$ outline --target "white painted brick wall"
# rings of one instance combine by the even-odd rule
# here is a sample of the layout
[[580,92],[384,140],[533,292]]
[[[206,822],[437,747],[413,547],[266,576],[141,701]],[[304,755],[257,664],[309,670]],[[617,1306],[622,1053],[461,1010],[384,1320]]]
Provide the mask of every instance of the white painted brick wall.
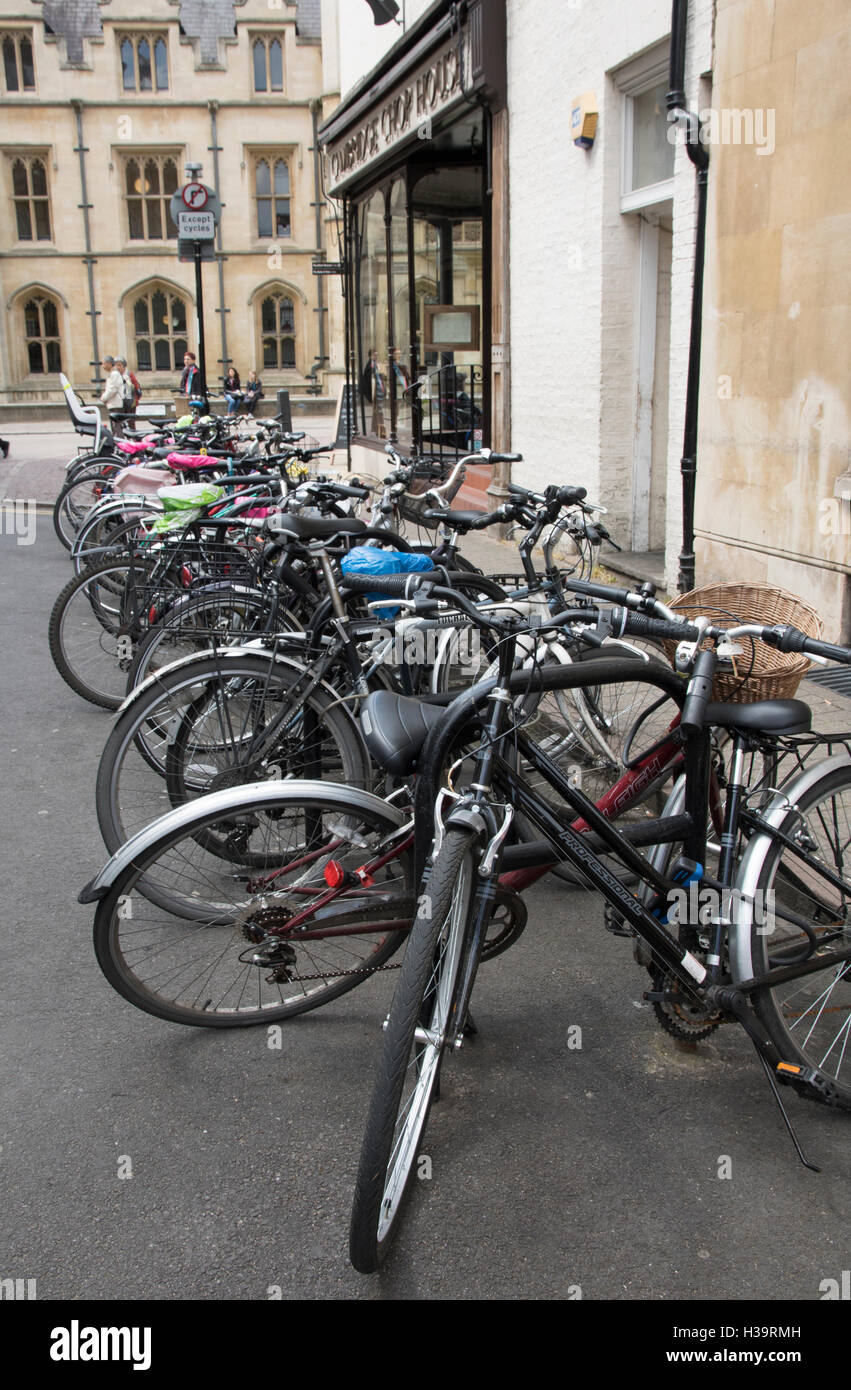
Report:
[[[582,483],[612,510],[613,532],[628,544],[635,418],[637,219],[622,216],[619,208],[622,135],[621,96],[608,73],[668,36],[671,0],[507,0],[510,173],[511,381],[512,447],[526,457],[514,471],[515,480],[540,487],[550,481]],[[681,536],[681,490],[680,473],[693,263],[695,202],[694,171],[682,147],[676,156],[671,289],[671,325],[666,542],[669,583],[675,583]],[[396,24],[374,29],[368,6],[339,0],[340,81],[345,93],[401,33]],[[699,75],[712,67],[713,0],[690,0],[685,90],[693,110],[701,106]],[[576,149],[569,138],[569,102],[587,88],[596,91],[601,109],[597,138],[591,152]],[[406,0],[409,23],[427,8],[428,0]]]
[[[557,6],[537,0],[508,0],[508,92],[510,127],[512,447],[526,456],[515,470],[517,480],[536,486],[551,481],[581,482],[612,510],[613,532],[627,541],[635,418],[635,331],[638,223],[619,210],[622,145],[622,99],[608,72],[662,40],[669,33],[671,0],[562,0]],[[694,239],[694,172],[682,148],[676,159],[673,245],[667,539],[669,570],[675,577],[681,534],[679,457],[681,453]],[[712,0],[691,0],[685,88],[692,106],[700,105],[699,74],[711,68]],[[572,98],[588,88],[597,92],[600,114],[597,137],[592,151],[577,150],[569,139],[567,107]]]

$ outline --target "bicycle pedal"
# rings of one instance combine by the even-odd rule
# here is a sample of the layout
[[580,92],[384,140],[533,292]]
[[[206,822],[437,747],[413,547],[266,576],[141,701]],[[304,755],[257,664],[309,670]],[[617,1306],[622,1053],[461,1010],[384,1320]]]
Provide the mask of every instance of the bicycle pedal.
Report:
[[831,1106],[837,1106],[842,1104],[838,1088],[825,1077],[812,1068],[781,1062],[776,1065],[774,1074],[777,1081],[793,1087],[798,1094]]
[[621,914],[609,904],[604,906],[604,926],[613,935],[623,938],[631,938],[635,936],[633,929],[627,925]]

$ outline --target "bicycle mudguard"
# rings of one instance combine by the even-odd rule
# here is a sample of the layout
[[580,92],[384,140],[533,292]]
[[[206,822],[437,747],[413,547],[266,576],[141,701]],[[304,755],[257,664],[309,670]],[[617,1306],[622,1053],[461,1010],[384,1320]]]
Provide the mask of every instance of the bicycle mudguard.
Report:
[[[164,676],[193,662],[214,657],[227,658],[262,655],[270,657],[271,653],[265,643],[265,639],[262,635],[252,642],[248,642],[236,647],[212,648],[201,653],[193,652],[159,668],[131,691],[116,712],[116,718],[123,714],[139,697]],[[273,657],[277,663],[286,665],[302,673],[304,669],[303,665],[294,659],[286,657],[279,652]],[[321,681],[318,685],[337,701],[339,694],[328,683]],[[304,635],[299,633],[288,633],[287,638],[304,641]],[[238,592],[233,586],[228,586],[228,593]],[[252,589],[243,591],[255,595],[259,592]]]
[[86,904],[98,901],[104,897],[121,874],[162,837],[188,828],[198,816],[203,820],[209,814],[224,811],[249,809],[260,795],[265,802],[291,803],[313,799],[327,801],[331,791],[337,791],[349,806],[355,810],[378,812],[401,828],[409,818],[399,809],[370,792],[343,784],[314,780],[295,780],[280,784],[266,782],[213,792],[166,813],[131,837],[79,893],[77,901]]
[[[753,834],[744,853],[733,888],[737,895],[738,920],[730,930],[730,962],[732,979],[737,983],[752,979],[754,974],[751,956],[751,942],[755,896],[767,836],[757,833]],[[851,763],[851,755],[846,751],[829,758],[812,762],[801,772],[782,785],[765,808],[760,811],[760,817],[774,830],[780,826],[797,801],[811,786],[825,775],[836,770],[848,768]]]

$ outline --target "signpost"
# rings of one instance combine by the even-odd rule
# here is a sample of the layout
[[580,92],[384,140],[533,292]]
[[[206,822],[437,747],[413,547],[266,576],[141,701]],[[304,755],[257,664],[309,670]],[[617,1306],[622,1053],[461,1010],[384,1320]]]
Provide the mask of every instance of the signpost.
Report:
[[199,395],[203,397],[206,409],[208,404],[201,262],[215,259],[214,243],[222,206],[214,190],[200,183],[201,165],[186,164],[187,183],[173,194],[170,204],[170,212],[178,230],[178,258],[181,263],[193,262],[195,266],[195,278],[198,327],[199,361],[201,385]]

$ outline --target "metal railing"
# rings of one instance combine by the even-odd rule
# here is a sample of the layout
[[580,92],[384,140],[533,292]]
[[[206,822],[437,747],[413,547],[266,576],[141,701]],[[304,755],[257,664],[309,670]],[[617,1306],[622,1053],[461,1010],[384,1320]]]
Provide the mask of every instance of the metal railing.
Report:
[[410,416],[413,441],[419,453],[450,463],[482,448],[484,419],[483,402],[484,371],[480,365],[465,364],[461,366],[450,365],[422,374],[406,393],[411,402]]

